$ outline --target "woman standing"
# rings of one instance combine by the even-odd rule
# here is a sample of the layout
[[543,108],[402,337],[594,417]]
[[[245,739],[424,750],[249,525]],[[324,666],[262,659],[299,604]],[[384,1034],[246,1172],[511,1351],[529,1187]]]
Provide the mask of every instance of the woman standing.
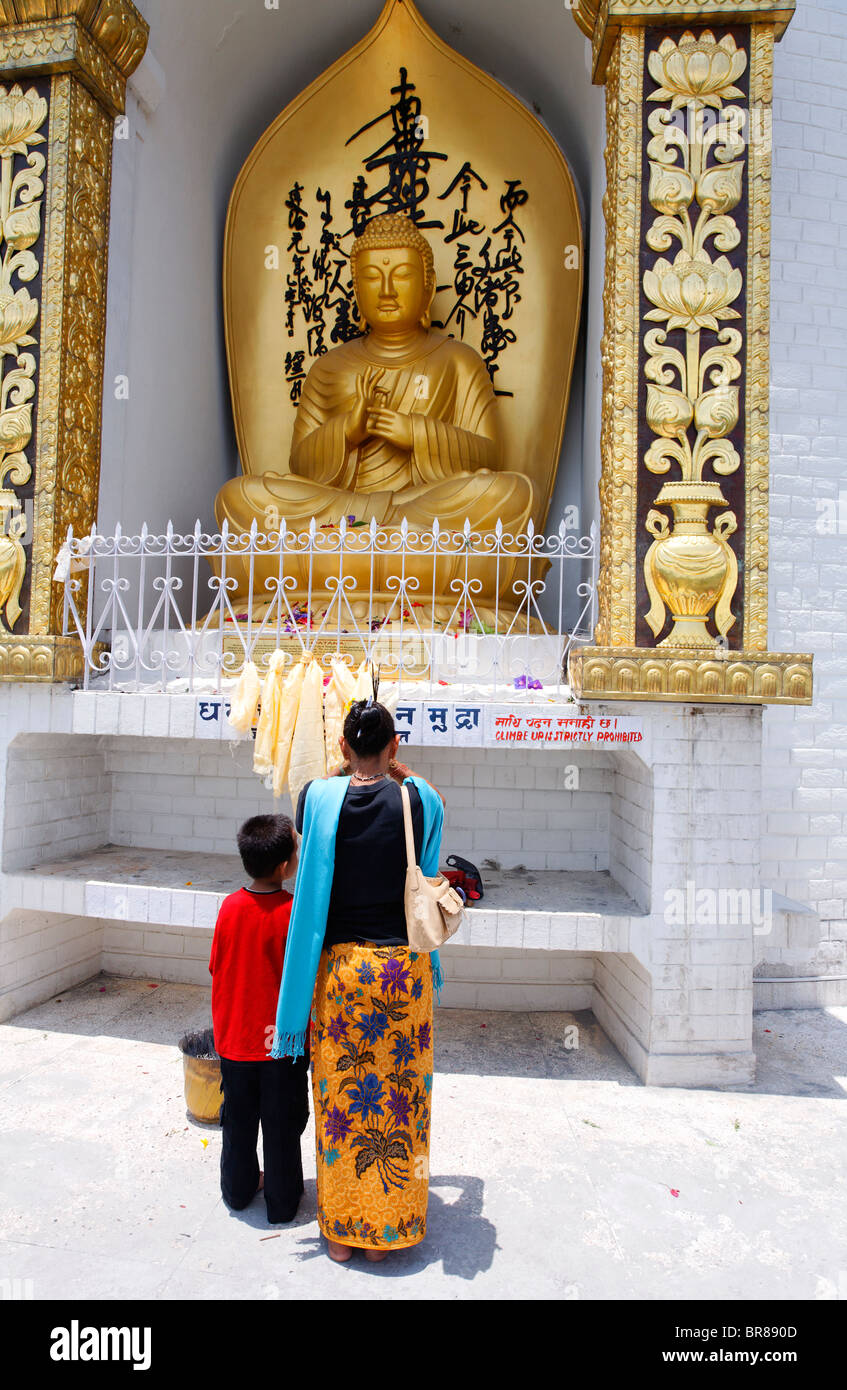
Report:
[[340,747],[351,773],[309,782],[300,794],[295,821],[302,840],[280,996],[274,1056],[299,1055],[303,1050],[313,992],[312,1071],[317,1157],[318,1220],[333,1259],[346,1262],[355,1246],[365,1248],[368,1259],[381,1261],[390,1250],[414,1246],[425,1237],[432,1076],[432,990],[442,982],[437,954],[414,953],[408,946],[403,899],[407,863],[400,782],[409,789],[417,861],[429,877],[438,872],[444,800],[428,782],[395,761],[399,741],[390,711],[372,700],[355,702],[346,717]]

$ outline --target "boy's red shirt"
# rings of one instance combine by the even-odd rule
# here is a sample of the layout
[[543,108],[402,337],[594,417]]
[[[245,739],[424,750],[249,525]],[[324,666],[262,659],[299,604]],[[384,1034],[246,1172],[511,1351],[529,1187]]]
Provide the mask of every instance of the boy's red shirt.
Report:
[[209,966],[212,977],[212,1014],[215,1045],[219,1056],[236,1061],[264,1061],[270,1058],[293,894],[285,890],[269,893],[258,893],[242,888],[225,898],[220,908],[215,929]]

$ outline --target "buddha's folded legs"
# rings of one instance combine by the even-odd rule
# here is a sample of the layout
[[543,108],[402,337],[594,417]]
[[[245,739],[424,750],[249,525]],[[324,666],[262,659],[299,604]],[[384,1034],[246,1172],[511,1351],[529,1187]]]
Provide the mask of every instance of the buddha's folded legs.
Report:
[[307,531],[313,515],[318,524],[337,523],[345,515],[368,521],[374,516],[379,523],[383,520],[390,508],[392,494],[388,491],[368,493],[355,493],[325,485],[290,473],[281,475],[269,473],[262,475],[242,476],[229,480],[219,492],[214,506],[219,527],[226,518],[232,531],[249,532],[254,518],[261,532],[278,531],[283,518],[289,531]]
[[493,531],[499,518],[505,531],[518,532],[526,529],[533,505],[533,485],[525,475],[512,472],[487,472],[464,472],[429,486],[406,490],[406,494],[395,494],[394,503],[385,519],[387,523],[398,523],[405,515],[411,524],[430,527],[437,516],[441,530],[461,529],[469,517],[473,531]]

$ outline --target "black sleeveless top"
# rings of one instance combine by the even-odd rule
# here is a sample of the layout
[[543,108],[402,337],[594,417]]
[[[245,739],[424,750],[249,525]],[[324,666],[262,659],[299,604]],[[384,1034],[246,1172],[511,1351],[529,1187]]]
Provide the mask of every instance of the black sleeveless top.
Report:
[[[325,948],[341,943],[370,941],[380,945],[406,945],[408,941],[403,900],[407,863],[400,787],[392,778],[369,785],[349,784],[341,809],[336,835],[334,873],[324,943]],[[417,787],[408,782],[416,855],[419,863],[423,840],[423,808]],[[295,826],[301,834],[308,782],[298,797]]]

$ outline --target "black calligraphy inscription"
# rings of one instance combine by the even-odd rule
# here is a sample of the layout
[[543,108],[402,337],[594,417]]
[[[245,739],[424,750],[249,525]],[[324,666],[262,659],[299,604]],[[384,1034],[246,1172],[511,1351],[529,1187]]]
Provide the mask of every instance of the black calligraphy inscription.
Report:
[[[457,241],[452,288],[454,299],[449,314],[436,325],[448,329],[453,321],[463,339],[468,317],[481,320],[480,349],[497,395],[513,395],[496,387],[496,374],[500,368],[498,359],[508,346],[516,341],[514,329],[507,323],[521,297],[519,276],[524,274],[520,244],[525,243],[525,237],[515,218],[515,212],[527,202],[528,194],[519,180],[507,180],[505,191],[499,200],[503,218],[473,255],[470,241]],[[486,228],[469,215],[468,201],[473,179],[483,190],[488,187],[467,162],[439,197],[443,199],[458,193],[462,204],[453,211],[453,227],[445,243],[460,235],[482,235]]]
[[304,186],[295,180],[286,200],[290,235],[284,297],[287,336],[299,340],[285,355],[284,372],[291,402],[299,403],[305,377],[313,361],[333,347],[363,334],[353,289],[348,249],[371,217],[388,212],[403,212],[423,231],[442,233],[441,241],[453,251],[452,281],[437,288],[449,292],[450,308],[434,325],[461,339],[472,324],[497,395],[511,396],[512,392],[497,387],[503,356],[517,338],[511,320],[520,295],[525,237],[517,216],[530,197],[520,179],[506,179],[499,200],[501,218],[489,231],[473,202],[490,186],[466,159],[437,195],[429,184],[434,163],[450,162],[447,154],[428,144],[428,115],[406,68],[401,68],[386,109],[355,131],[345,143],[349,147],[372,131],[371,150],[362,156],[362,172],[355,176],[340,230],[334,223],[330,190],[316,189],[312,211],[303,204]]
[[358,236],[370,218],[380,213],[403,212],[421,229],[444,227],[439,219],[426,220],[424,206],[429,190],[428,175],[433,161],[447,161],[446,153],[425,148],[427,121],[414,85],[408,81],[407,70],[401,67],[399,84],[390,90],[395,99],[387,110],[364,125],[345,142],[348,146],[366,132],[386,122],[390,122],[390,133],[385,141],[364,160],[365,171],[385,181],[375,192],[368,193],[365,179],[357,180],[352,199],[344,205],[350,209],[354,232]]

